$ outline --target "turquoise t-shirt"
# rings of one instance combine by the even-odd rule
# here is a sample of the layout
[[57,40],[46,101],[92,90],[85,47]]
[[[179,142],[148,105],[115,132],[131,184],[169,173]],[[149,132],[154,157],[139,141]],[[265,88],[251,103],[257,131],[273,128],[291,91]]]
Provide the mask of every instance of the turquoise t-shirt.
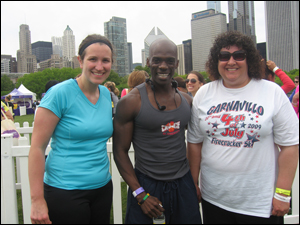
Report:
[[47,108],[60,118],[60,119],[52,135],[51,150],[47,158],[45,167],[44,182],[51,186],[67,190],[87,190],[96,189],[106,185],[111,180],[111,176],[109,172],[109,161],[107,153],[106,143],[113,133],[112,111],[110,91],[105,87],[99,84],[100,96],[95,105],[90,102],[83,93],[74,79],[70,79],[52,87],[43,98],[39,107]]

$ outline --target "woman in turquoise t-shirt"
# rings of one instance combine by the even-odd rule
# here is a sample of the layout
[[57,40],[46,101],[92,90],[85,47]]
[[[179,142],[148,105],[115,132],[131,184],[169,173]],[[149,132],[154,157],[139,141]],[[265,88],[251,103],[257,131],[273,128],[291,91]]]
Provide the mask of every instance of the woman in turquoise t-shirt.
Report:
[[[31,193],[31,222],[36,223],[109,223],[112,200],[112,187],[111,176],[109,172],[109,160],[107,155],[106,142],[113,134],[111,97],[109,91],[102,84],[109,76],[113,60],[113,47],[108,39],[100,35],[88,35],[79,46],[79,54],[78,58],[82,72],[81,76],[60,83],[50,89],[42,100],[35,118],[35,124],[32,136],[32,142],[29,154],[29,177]],[[45,149],[52,136],[51,149],[45,164]]]

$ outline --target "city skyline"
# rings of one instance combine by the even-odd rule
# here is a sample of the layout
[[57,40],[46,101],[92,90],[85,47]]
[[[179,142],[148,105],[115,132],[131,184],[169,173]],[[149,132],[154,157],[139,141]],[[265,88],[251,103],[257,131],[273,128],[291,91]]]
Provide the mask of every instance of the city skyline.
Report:
[[[18,34],[20,24],[28,24],[31,31],[31,42],[44,41],[51,41],[51,36],[62,37],[64,29],[69,25],[73,31],[75,36],[75,51],[77,55],[79,43],[89,34],[95,33],[104,35],[104,23],[110,20],[113,16],[125,18],[127,22],[127,42],[132,42],[133,63],[142,63],[142,55],[141,50],[144,49],[144,40],[152,29],[154,27],[158,27],[177,45],[191,38],[191,22],[192,14],[207,9],[207,2],[191,2],[187,1],[183,2],[85,2],[85,4],[74,2],[60,2],[60,5],[55,2],[5,2],[1,1],[1,54],[16,56],[16,52],[20,48]],[[258,2],[254,1],[255,12],[257,43],[265,42],[265,21],[264,2]],[[228,21],[228,2],[221,2],[221,12],[225,13]],[[90,3],[94,7],[89,7]],[[118,8],[112,6],[118,5]]]

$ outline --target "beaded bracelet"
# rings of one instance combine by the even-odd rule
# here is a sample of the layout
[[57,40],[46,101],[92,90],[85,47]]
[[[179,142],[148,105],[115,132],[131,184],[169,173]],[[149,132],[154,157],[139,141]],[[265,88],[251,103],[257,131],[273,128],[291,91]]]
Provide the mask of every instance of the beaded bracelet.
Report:
[[151,194],[147,193],[141,202],[138,202],[139,205],[142,205],[145,201],[150,195]]

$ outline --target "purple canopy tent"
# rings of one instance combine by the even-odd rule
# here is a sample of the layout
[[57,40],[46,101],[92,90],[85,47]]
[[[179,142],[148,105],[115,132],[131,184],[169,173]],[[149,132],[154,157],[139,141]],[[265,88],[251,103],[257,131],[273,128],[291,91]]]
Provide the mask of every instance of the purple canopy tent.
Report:
[[[26,106],[26,108],[28,108],[30,107],[30,103],[27,101],[25,101],[25,98],[27,98],[31,99],[32,97],[32,95],[25,94],[21,92],[17,89],[15,88],[13,91],[6,95],[11,95],[12,97],[12,99],[16,99],[16,100],[18,99],[19,101],[15,101],[13,102],[18,104],[18,108],[17,109],[13,109],[15,115],[20,115],[19,106]],[[5,99],[6,94],[5,96],[1,96],[1,99]]]

